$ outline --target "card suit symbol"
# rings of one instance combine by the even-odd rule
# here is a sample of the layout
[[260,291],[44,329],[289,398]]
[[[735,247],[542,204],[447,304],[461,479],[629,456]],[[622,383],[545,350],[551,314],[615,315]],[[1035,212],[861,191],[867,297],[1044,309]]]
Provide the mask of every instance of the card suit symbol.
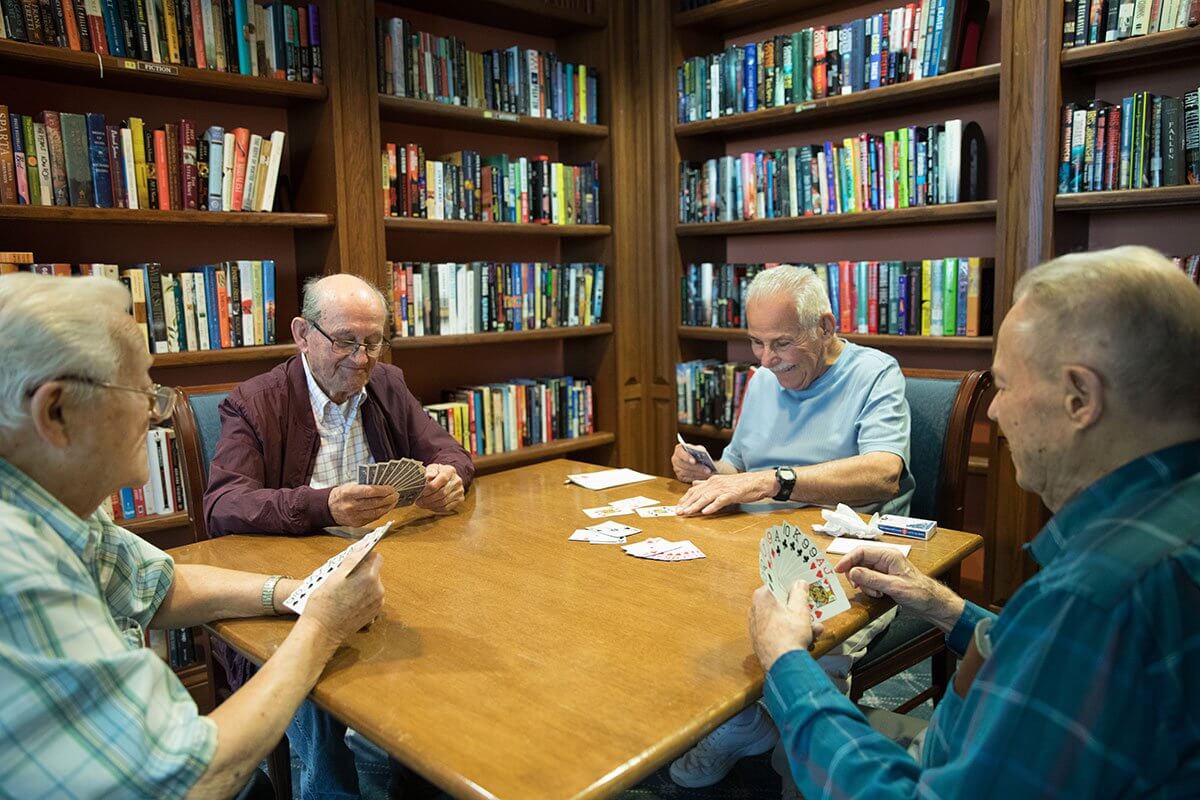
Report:
[[818,609],[814,611],[814,616],[818,619],[819,619],[823,616],[823,612]]

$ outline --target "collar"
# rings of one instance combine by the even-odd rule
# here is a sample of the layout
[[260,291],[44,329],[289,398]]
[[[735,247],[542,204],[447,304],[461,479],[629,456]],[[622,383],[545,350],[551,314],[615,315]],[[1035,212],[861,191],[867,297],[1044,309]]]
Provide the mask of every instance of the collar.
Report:
[[87,562],[96,547],[101,526],[99,510],[85,519],[78,516],[42,486],[18,468],[0,457],[0,499],[36,517],[55,531],[62,539],[83,561]]
[[306,355],[302,353],[301,358],[307,384],[311,406],[315,417],[319,420],[323,420],[328,407],[332,405],[340,410],[344,419],[349,420],[367,395],[365,387],[342,404],[337,404],[329,398],[316,381],[307,362]]
[[1116,506],[1149,490],[1168,487],[1200,472],[1200,439],[1166,447],[1131,461],[1102,477],[1070,499],[1051,519],[1033,541],[1024,546],[1043,568],[1074,543],[1073,539],[1095,519],[1112,513]]

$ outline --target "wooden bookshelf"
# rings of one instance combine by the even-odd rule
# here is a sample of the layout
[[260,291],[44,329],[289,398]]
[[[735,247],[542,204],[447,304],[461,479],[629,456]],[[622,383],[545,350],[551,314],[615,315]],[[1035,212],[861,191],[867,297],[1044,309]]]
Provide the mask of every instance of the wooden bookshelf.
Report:
[[387,231],[403,231],[417,233],[448,235],[466,234],[539,237],[594,237],[611,235],[611,225],[596,225],[574,224],[563,225],[522,223],[502,223],[456,220],[442,220],[406,217],[388,217],[383,221]]
[[607,125],[581,123],[574,121],[548,119],[504,112],[494,111],[410,98],[379,94],[380,119],[384,121],[493,134],[557,140],[582,139],[605,139],[610,133]]
[[996,200],[977,201],[901,209],[795,217],[704,223],[683,223],[675,225],[675,234],[681,237],[743,235],[806,231],[837,230],[960,222],[991,219],[996,216]]
[[1057,194],[1054,198],[1054,206],[1056,210],[1066,212],[1099,212],[1200,205],[1200,185],[1179,185],[1157,188],[1126,190],[1117,190],[1063,194]]
[[731,441],[733,434],[733,429],[729,428],[720,428],[716,426],[707,424],[701,425],[697,425],[678,423],[677,428],[678,432],[686,438],[692,437],[723,441]]
[[214,350],[191,351],[178,353],[164,353],[154,354],[152,366],[157,368],[166,367],[192,366],[261,361],[281,360],[289,357],[297,352],[294,343],[230,348]]
[[610,432],[597,432],[572,439],[563,439],[502,453],[474,457],[474,462],[479,473],[493,472],[553,458],[557,458],[570,453],[575,453],[616,443],[617,436]]
[[[930,350],[951,349],[982,350],[990,351],[993,344],[993,336],[970,337],[948,336],[891,335],[842,333],[841,337],[849,341],[862,345],[885,349],[898,348],[926,349]],[[747,330],[739,328],[719,328],[679,325],[678,334],[681,339],[720,341],[742,341],[747,339]]]
[[764,109],[700,121],[676,124],[674,133],[679,137],[686,137],[746,135],[785,130],[797,130],[832,121],[841,122],[875,116],[881,111],[925,106],[946,101],[997,97],[1001,71],[998,64],[991,64],[916,81],[912,81],[850,94],[823,98],[802,103]]
[[135,59],[102,55],[63,48],[0,39],[0,74],[37,75],[39,79],[84,84],[99,88],[164,96],[223,102],[242,102],[273,106],[289,106],[326,100],[327,86],[241,75],[174,65],[156,64]]
[[468,2],[437,0],[404,0],[391,5],[418,10],[445,17],[497,28],[554,37],[598,31],[606,27],[608,20],[603,11],[607,6],[606,0],[559,0],[553,3],[542,0],[472,0]]
[[183,226],[283,228],[301,229],[331,228],[334,224],[334,215],[327,213],[242,212],[213,212],[190,210],[167,210],[19,205],[0,205],[0,219],[22,222],[99,223],[107,225],[170,225]]
[[516,344],[533,341],[560,340],[608,335],[612,334],[613,326],[609,323],[599,323],[594,325],[537,329],[524,331],[513,331],[410,337],[392,337],[391,342],[392,349],[400,350],[467,346],[472,345],[495,345]]
[[1200,60],[1200,27],[1178,29],[1121,40],[1065,49],[1061,50],[1061,65],[1064,70],[1119,71],[1143,67],[1154,68],[1169,65],[1176,66]]
[[115,520],[116,523],[133,533],[145,538],[149,535],[162,531],[185,526],[189,524],[190,518],[186,512],[178,512],[173,514],[156,515],[127,520]]
[[763,23],[784,17],[816,12],[833,6],[844,5],[836,0],[719,0],[710,4],[686,11],[678,11],[673,15],[672,24],[677,28],[701,29],[718,32],[735,32],[756,27],[763,27]]

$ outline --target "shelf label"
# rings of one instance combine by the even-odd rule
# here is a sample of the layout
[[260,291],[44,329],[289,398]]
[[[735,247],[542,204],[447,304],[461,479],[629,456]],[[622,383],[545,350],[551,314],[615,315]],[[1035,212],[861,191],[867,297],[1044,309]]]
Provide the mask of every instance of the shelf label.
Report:
[[125,61],[126,68],[169,76],[178,76],[179,72],[177,66],[151,63],[140,61]]
[[520,115],[504,112],[496,112],[488,110],[483,111],[483,117],[489,119],[495,119],[503,121],[516,122],[520,121]]

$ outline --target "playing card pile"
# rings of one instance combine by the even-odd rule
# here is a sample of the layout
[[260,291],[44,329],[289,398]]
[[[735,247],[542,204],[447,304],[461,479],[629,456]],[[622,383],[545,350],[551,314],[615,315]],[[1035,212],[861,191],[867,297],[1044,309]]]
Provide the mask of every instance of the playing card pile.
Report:
[[659,502],[650,498],[642,496],[635,497],[612,501],[608,505],[591,508],[583,509],[584,514],[591,518],[596,519],[615,516],[630,515],[636,510],[641,514],[640,509],[649,506],[658,506]]
[[760,577],[781,603],[786,604],[789,591],[795,581],[804,580],[808,585],[808,600],[814,619],[823,621],[849,609],[850,603],[822,549],[797,527],[788,523],[769,528],[760,543]]
[[361,557],[365,558],[367,554],[386,534],[393,523],[389,521],[335,555],[311,573],[296,590],[283,601],[283,605],[297,614],[302,614],[311,595],[350,554],[365,551]]
[[397,506],[405,506],[413,504],[425,488],[426,480],[426,469],[422,462],[409,458],[404,458],[385,462],[358,465],[358,483],[366,485],[389,485],[395,488],[399,495]]
[[623,544],[627,541],[626,537],[640,533],[641,529],[611,521],[607,521],[574,531],[569,538],[570,541],[582,541],[597,544]]
[[632,556],[652,560],[674,562],[705,558],[705,554],[701,551],[689,540],[673,542],[657,537],[653,537],[637,543],[622,546],[623,551]]

